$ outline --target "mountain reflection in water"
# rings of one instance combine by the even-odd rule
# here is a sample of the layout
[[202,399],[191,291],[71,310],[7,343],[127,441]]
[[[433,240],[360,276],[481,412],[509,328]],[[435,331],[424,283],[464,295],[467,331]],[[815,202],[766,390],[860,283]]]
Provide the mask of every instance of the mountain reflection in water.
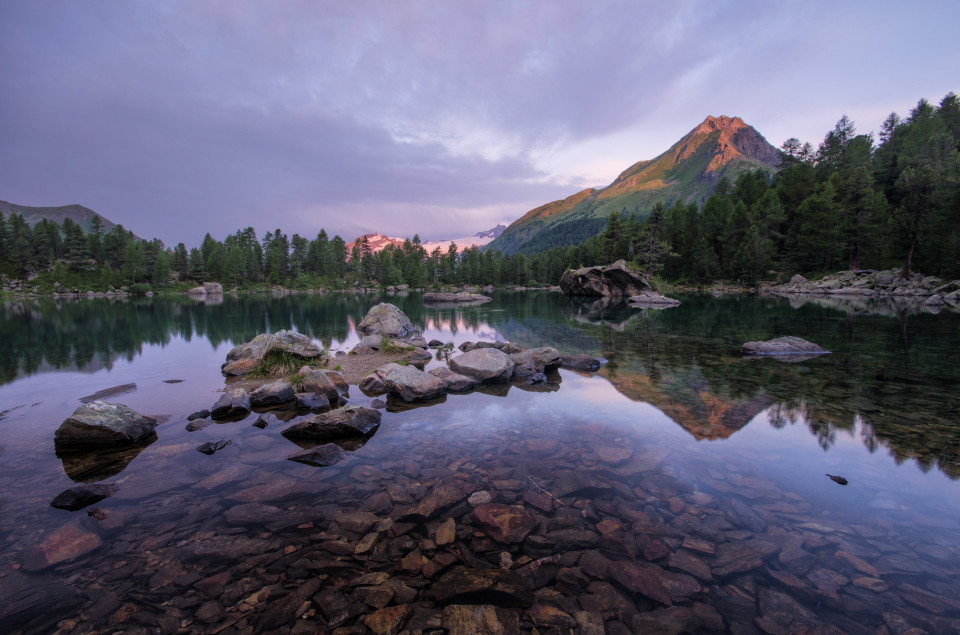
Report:
[[[636,310],[618,301],[567,298],[551,292],[497,293],[493,302],[475,307],[425,308],[417,295],[347,294],[232,297],[213,303],[160,299],[7,302],[0,325],[0,430],[0,621],[6,630],[153,631],[334,630],[389,632],[388,621],[413,632],[457,631],[459,621],[485,619],[543,632],[717,631],[895,631],[905,624],[934,632],[956,632],[960,623],[960,553],[957,548],[960,441],[954,394],[960,375],[960,333],[956,314],[884,309],[769,297],[685,297],[679,308]],[[346,350],[359,340],[352,326],[380,300],[398,304],[429,341],[503,340],[607,358],[599,373],[554,372],[539,386],[497,385],[415,406],[390,398],[377,434],[345,445],[346,461],[320,468],[286,460],[301,448],[279,435],[293,413],[274,410],[274,416],[185,428],[187,414],[211,406],[224,382],[218,368],[230,347],[262,333],[295,328],[330,348]],[[138,390],[112,398],[144,413],[168,417],[148,444],[119,451],[57,457],[52,432],[86,395],[133,382]],[[741,357],[740,344],[785,335],[803,336],[833,353],[793,363]],[[76,513],[49,506],[53,498],[78,482],[110,485],[112,496]],[[198,445],[231,441],[209,457],[196,451]],[[371,400],[352,387],[350,403],[366,406]]]

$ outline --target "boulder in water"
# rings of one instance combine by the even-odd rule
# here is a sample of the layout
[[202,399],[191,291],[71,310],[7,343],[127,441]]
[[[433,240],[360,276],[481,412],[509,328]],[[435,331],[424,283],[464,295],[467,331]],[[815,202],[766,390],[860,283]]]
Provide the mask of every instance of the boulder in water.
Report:
[[377,334],[389,337],[404,337],[414,331],[414,326],[408,317],[395,305],[388,303],[381,303],[372,307],[357,327],[358,332],[365,334]]
[[73,448],[85,448],[95,446],[110,446],[137,442],[152,433],[158,422],[154,418],[142,415],[124,405],[93,401],[77,408],[72,415],[63,422],[55,433],[55,442],[58,450]]

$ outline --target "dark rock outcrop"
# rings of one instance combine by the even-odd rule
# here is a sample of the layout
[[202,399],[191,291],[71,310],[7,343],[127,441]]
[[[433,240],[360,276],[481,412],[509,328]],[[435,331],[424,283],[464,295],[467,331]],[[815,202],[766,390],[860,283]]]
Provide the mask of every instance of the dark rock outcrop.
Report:
[[652,290],[650,286],[643,278],[629,270],[624,260],[620,260],[606,267],[597,266],[565,271],[560,280],[560,288],[565,295],[585,296],[640,296]]
[[357,406],[347,406],[332,411],[311,416],[292,425],[282,432],[283,436],[290,438],[303,438],[317,440],[328,440],[371,435],[379,427],[382,415],[378,410]]
[[55,433],[55,443],[58,450],[73,448],[77,449],[98,446],[107,446],[134,443],[143,439],[152,433],[158,422],[154,418],[142,415],[122,404],[112,404],[94,400],[77,408],[72,415],[63,422]]
[[244,388],[234,388],[224,392],[213,407],[211,409],[211,417],[217,419],[230,418],[240,416],[245,416],[251,409],[251,404],[250,397]]

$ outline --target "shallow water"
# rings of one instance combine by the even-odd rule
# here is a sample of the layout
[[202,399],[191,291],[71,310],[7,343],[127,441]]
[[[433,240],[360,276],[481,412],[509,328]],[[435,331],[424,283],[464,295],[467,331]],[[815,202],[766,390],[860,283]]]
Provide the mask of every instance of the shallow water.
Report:
[[[927,315],[914,307],[824,306],[815,302],[754,297],[688,298],[676,309],[638,311],[613,302],[574,300],[549,292],[497,293],[494,302],[476,307],[425,309],[417,296],[347,295],[226,298],[219,304],[160,300],[6,303],[0,322],[0,627],[7,632],[218,631],[459,632],[463,624],[486,620],[509,632],[755,632],[960,630],[960,429],[956,391],[960,374],[960,320],[956,314]],[[258,414],[188,433],[186,416],[213,404],[225,383],[218,369],[232,345],[285,327],[305,332],[331,350],[347,350],[358,341],[353,325],[379,300],[401,305],[429,341],[501,340],[605,357],[610,363],[589,376],[561,369],[540,386],[494,386],[413,408],[389,399],[380,429],[369,440],[350,443],[347,461],[321,469],[286,460],[300,448],[281,436],[283,421],[254,428]],[[137,388],[107,399],[165,419],[151,444],[121,453],[56,458],[52,433],[87,395],[132,382]],[[742,342],[790,334],[812,340],[834,353],[795,363],[740,357]],[[116,485],[116,494],[74,513],[49,506],[55,496],[81,482]],[[195,451],[204,441],[232,442],[210,457]],[[349,403],[368,405],[372,399],[352,386]],[[281,420],[297,413],[273,411]]]

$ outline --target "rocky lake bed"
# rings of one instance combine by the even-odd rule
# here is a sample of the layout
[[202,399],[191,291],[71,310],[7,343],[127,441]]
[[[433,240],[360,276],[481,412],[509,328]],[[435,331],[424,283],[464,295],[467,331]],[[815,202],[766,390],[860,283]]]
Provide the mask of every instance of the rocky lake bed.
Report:
[[[148,370],[146,363],[174,352],[145,350],[110,388],[102,379],[76,382],[63,399],[42,393],[4,408],[0,480],[4,489],[0,625],[8,632],[615,633],[957,632],[960,627],[960,517],[954,504],[959,450],[947,403],[952,380],[925,384],[926,402],[911,402],[910,383],[943,376],[953,359],[926,361],[939,346],[923,338],[951,332],[950,315],[916,317],[936,321],[910,326],[909,372],[885,361],[883,397],[870,397],[876,380],[850,383],[851,368],[865,365],[869,348],[851,353],[849,320],[777,304],[774,320],[832,353],[794,361],[744,358],[739,348],[763,329],[738,327],[691,339],[711,310],[693,299],[665,310],[564,300],[541,293],[518,305],[512,295],[475,305],[437,307],[406,321],[385,315],[388,334],[367,332],[362,319],[378,308],[375,298],[355,309],[357,332],[307,338],[317,352],[291,370],[299,384],[263,389],[287,379],[221,374],[252,343],[282,347],[300,338],[268,327],[203,351],[190,343],[170,342],[194,358],[192,371],[176,359]],[[100,392],[107,401],[123,402],[154,422],[135,439],[115,447],[54,449],[54,429],[75,410],[97,407]],[[235,391],[244,392],[249,404],[213,415],[217,401]],[[910,416],[943,433],[926,443],[910,425]],[[742,322],[743,301],[730,300],[731,324]],[[860,317],[865,325],[852,342],[886,324]],[[59,419],[35,430],[39,413]],[[520,318],[530,306],[540,306],[536,319]]]

